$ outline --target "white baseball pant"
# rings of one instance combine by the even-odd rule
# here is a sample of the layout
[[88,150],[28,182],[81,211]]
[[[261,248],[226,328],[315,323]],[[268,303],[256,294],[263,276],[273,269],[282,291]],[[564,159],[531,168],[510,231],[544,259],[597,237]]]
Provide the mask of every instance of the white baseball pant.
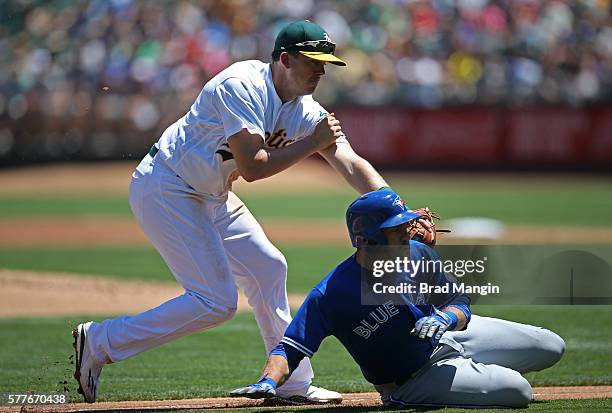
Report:
[[[133,174],[129,198],[132,209],[143,231],[165,261],[176,279],[186,289],[184,294],[141,314],[120,317],[93,324],[88,332],[88,343],[95,357],[101,362],[109,363],[126,359],[146,350],[186,335],[212,328],[232,318],[237,308],[237,284],[244,293],[253,309],[268,353],[278,344],[291,320],[286,290],[287,264],[282,254],[267,238],[257,221],[238,197],[230,192],[226,198],[204,197],[196,192],[179,177],[158,157],[146,156]],[[313,374],[309,359],[305,358],[288,381],[282,387],[285,392],[300,391],[310,384]]]
[[445,333],[427,365],[422,368],[410,379],[399,387],[385,385],[377,387],[384,401],[406,406],[420,405],[425,406],[492,407],[525,407],[531,401],[532,389],[528,382],[520,373],[542,370],[555,364],[561,357],[565,348],[564,340],[553,332],[542,328],[498,319],[473,315],[468,328],[463,331]]

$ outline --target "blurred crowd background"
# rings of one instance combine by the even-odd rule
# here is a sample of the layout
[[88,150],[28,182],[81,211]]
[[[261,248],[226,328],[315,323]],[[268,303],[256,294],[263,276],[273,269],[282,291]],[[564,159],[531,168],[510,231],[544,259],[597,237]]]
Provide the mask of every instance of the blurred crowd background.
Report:
[[[340,105],[385,106],[434,109],[469,105],[516,107],[551,105],[581,108],[612,103],[612,7],[609,0],[436,0],[428,1],[406,0],[211,0],[191,1],[79,0],[0,0],[0,157],[27,157],[30,153],[67,158],[89,144],[91,155],[101,157],[116,153],[118,144],[126,148],[125,157],[140,155],[143,145],[137,138],[132,146],[120,136],[146,134],[152,142],[160,131],[185,113],[205,82],[234,61],[250,59],[269,61],[274,38],[282,26],[292,20],[308,18],[322,25],[338,45],[337,54],[350,63],[347,68],[330,67],[315,97],[328,108]],[[32,144],[15,145],[20,138]]]

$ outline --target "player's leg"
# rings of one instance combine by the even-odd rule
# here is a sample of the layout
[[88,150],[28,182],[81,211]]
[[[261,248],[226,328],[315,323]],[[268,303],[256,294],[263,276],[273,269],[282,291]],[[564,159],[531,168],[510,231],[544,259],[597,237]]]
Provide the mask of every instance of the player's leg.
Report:
[[531,400],[532,390],[529,382],[517,372],[511,369],[497,365],[477,363],[471,359],[462,357],[457,351],[447,346],[441,346],[441,351],[446,353],[441,359],[422,369],[412,378],[402,385],[384,400],[387,405],[404,406],[431,406],[478,407],[504,407],[517,408],[526,407]]
[[[254,312],[268,354],[278,344],[291,320],[286,290],[287,264],[283,255],[268,239],[257,221],[238,197],[231,192],[225,210],[220,209],[217,225],[224,238],[224,244],[236,282],[247,298]],[[306,357],[288,381],[278,389],[284,391],[295,391],[307,388],[312,380],[313,374],[309,361]]]
[[445,343],[458,349],[466,357],[472,358],[475,362],[504,366],[523,373],[531,371],[538,371],[554,365],[561,357],[565,348],[565,341],[552,331],[534,326],[493,318],[473,315],[467,329],[463,331],[445,333],[440,342]]
[[225,253],[221,237],[214,225],[212,216],[217,205],[223,205],[224,201],[214,202],[197,198],[189,187],[168,168],[158,164],[153,172],[149,167],[143,173],[136,171],[130,190],[130,203],[137,219],[146,235],[165,261],[177,280],[187,290],[184,294],[141,314],[116,318],[92,324],[87,333],[87,340],[95,357],[104,362],[112,362],[125,359],[146,350],[185,335],[215,326],[229,319],[234,315],[237,305],[237,292]]

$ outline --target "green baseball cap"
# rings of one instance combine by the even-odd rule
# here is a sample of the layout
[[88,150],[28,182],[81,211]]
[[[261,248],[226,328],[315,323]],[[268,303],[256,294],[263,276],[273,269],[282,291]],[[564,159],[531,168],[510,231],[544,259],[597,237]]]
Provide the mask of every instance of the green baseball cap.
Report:
[[346,66],[345,62],[334,55],[336,44],[331,41],[326,31],[320,26],[308,20],[302,20],[293,22],[284,27],[280,32],[276,38],[274,52],[291,51],[296,51],[303,55],[312,59],[327,62],[341,66]]

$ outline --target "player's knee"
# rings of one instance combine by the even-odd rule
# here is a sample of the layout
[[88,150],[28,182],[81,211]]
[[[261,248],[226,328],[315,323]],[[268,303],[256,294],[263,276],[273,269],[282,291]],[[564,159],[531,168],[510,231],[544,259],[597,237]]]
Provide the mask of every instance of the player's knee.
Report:
[[235,316],[237,311],[237,307],[235,306],[233,307],[224,307],[219,311],[219,315],[218,317],[221,322],[229,321],[230,320]]
[[219,305],[209,308],[206,314],[206,320],[207,327],[218,325],[230,320],[234,317],[237,311],[237,307],[229,307]]
[[565,342],[559,335],[549,330],[541,329],[537,347],[537,364],[533,370],[541,370],[552,366],[560,360],[565,350]]
[[211,311],[216,319],[220,322],[228,321],[234,317],[237,311],[237,297],[236,300],[226,300],[211,307]]
[[551,366],[558,362],[561,358],[564,353],[566,345],[564,340],[560,336],[553,332],[547,330],[548,335],[547,340],[547,351],[549,358],[549,363]]
[[512,407],[525,407],[531,402],[532,398],[532,388],[529,382],[517,372],[517,377],[514,378],[514,382],[512,388],[511,395]]
[[233,318],[237,311],[237,295],[234,294],[222,300],[213,300],[198,293],[193,291],[186,293],[198,302],[200,306],[200,313],[202,321],[207,328],[211,326],[220,324]]
[[493,404],[506,406],[516,408],[526,407],[530,402],[532,398],[532,388],[528,381],[518,372],[508,369],[504,369],[503,378],[499,378],[497,384],[497,391],[499,399]]
[[237,311],[237,306],[231,307],[221,305],[217,305],[207,309],[206,318],[207,327],[210,327],[210,324],[214,325],[218,325],[227,321],[231,320],[235,315]]

